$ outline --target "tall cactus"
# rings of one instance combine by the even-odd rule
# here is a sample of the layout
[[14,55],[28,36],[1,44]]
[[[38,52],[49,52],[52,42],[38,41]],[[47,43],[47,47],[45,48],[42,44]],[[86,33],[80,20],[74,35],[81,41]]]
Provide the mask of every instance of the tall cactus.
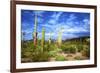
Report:
[[44,48],[45,40],[45,30],[46,29],[42,28],[42,37],[41,41],[42,49]]
[[62,41],[62,29],[61,27],[58,33],[58,46],[61,47]]
[[48,41],[50,46],[51,42],[51,32],[49,35],[49,40]]
[[35,15],[35,20],[34,31],[33,36],[34,46],[36,49],[37,41],[37,33],[38,35],[37,30],[37,24],[38,26],[37,21],[37,15]]

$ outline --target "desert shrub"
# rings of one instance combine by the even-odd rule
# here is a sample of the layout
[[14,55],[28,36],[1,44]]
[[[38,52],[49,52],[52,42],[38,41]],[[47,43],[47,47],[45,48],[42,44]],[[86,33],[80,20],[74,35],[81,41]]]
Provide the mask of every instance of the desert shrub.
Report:
[[81,52],[83,49],[83,45],[79,45],[81,44],[77,45],[78,52]]
[[63,45],[62,44],[61,48],[63,52],[68,53],[69,51],[69,46]]
[[84,40],[84,43],[88,45],[90,45],[90,38],[88,38]]
[[56,57],[56,61],[65,61],[66,60],[64,56],[59,55],[57,56]]
[[30,58],[32,57],[32,53],[30,52],[25,52],[24,55],[25,57]]
[[58,48],[53,49],[55,50],[48,51],[48,54],[52,57],[56,56],[58,52],[59,53],[62,52],[62,49]]
[[48,61],[49,56],[48,53],[49,52],[36,52],[33,54],[32,61],[35,62],[41,62]]
[[49,50],[51,51],[57,49],[57,46],[53,43],[49,45]]
[[41,45],[37,45],[36,49],[33,51],[33,55],[32,60],[34,62],[39,62],[48,61],[49,57],[49,54],[48,51],[49,53],[48,49],[48,45],[45,45],[43,49]]
[[46,50],[45,45],[43,49],[41,45],[37,45],[36,49],[34,49],[36,53],[37,52],[45,52]]
[[73,59],[80,60],[81,60],[83,59],[79,56],[77,56]]
[[76,51],[77,50],[73,47],[70,47],[69,49],[70,53],[75,53]]
[[24,53],[26,52],[21,50],[21,58],[25,58],[26,57]]
[[66,46],[65,45],[61,45],[61,48],[64,52],[66,48]]
[[29,45],[29,47],[23,48],[21,48],[21,57],[23,58],[27,58],[27,57],[30,53],[30,57],[31,55],[34,50],[33,47],[35,46]]
[[75,53],[76,51],[76,46],[75,45],[71,45],[65,46],[67,45],[62,45],[61,48],[65,53]]
[[85,49],[81,51],[82,55],[88,57],[90,57],[90,49],[88,48],[89,49]]
[[28,45],[26,41],[22,41],[21,44],[22,49],[23,48],[27,48],[27,44]]
[[55,51],[58,52],[62,52],[62,49],[58,48],[56,48]]
[[47,42],[44,46],[44,51],[50,51],[51,49],[50,50],[50,46]]
[[55,57],[57,53],[56,51],[49,51],[48,53],[49,57]]

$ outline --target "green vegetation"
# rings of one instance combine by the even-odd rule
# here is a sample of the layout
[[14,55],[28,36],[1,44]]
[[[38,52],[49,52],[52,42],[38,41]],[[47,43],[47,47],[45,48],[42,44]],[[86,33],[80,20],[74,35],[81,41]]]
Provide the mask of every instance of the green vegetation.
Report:
[[47,41],[45,38],[45,33],[46,31],[44,27],[42,29],[41,35],[42,33],[42,35],[40,39],[36,36],[38,35],[37,28],[38,24],[37,26],[37,16],[35,16],[35,22],[33,35],[33,39],[31,40],[24,40],[24,37],[22,37],[26,34],[24,33],[22,33],[21,49],[21,62],[38,62],[53,61],[60,61],[75,60],[80,60],[89,59],[90,55],[90,38],[88,37],[83,37],[75,38],[67,40],[62,40],[62,32],[63,34],[62,30],[63,28],[60,29],[58,33],[58,38],[55,40],[52,39],[51,34],[51,32]]
[[[69,57],[65,56],[68,55],[72,54],[71,55],[71,57],[75,57],[72,59],[77,60],[82,60],[89,59],[90,55],[90,50],[89,41],[86,41],[87,39],[89,40],[89,38],[87,37],[85,37],[81,43],[83,44],[80,44],[80,40],[78,38],[76,43],[76,41],[75,41],[76,39],[70,40],[62,41],[62,44],[60,48],[58,47],[56,42],[52,40],[51,39],[51,43],[48,42],[50,41],[44,41],[44,38],[39,40],[38,38],[37,46],[36,48],[34,47],[33,42],[32,40],[28,41],[24,41],[23,40],[22,45],[21,48],[22,46],[21,54],[22,62],[38,62],[53,61],[49,59],[54,58],[53,62],[54,61],[65,61],[70,60]],[[81,55],[78,56],[74,56],[78,53]]]
[[45,29],[43,27],[42,32],[42,37],[41,41],[42,49],[44,48],[45,40]]
[[65,61],[66,60],[64,56],[58,55],[60,56],[56,56],[56,61]]
[[79,56],[76,56],[75,59],[77,60],[81,60],[83,59]]

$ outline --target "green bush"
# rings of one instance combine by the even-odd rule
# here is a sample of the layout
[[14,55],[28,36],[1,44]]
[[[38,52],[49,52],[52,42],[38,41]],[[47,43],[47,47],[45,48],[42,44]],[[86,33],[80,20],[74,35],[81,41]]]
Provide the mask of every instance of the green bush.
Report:
[[90,57],[90,49],[85,49],[81,51],[82,55],[88,57]]
[[60,56],[56,56],[56,61],[65,61],[66,60],[64,56],[58,55]]
[[75,53],[76,52],[76,48],[74,47],[70,47],[69,49],[70,53]]
[[81,52],[83,49],[83,45],[79,45],[81,44],[77,45],[78,51],[79,52]]
[[34,50],[34,46],[31,44],[26,43],[29,45],[29,46],[25,48],[21,48],[21,57],[24,58],[28,58],[26,57],[30,54],[31,55]]
[[57,45],[56,47],[55,43],[51,43],[53,44],[49,45],[49,47],[48,47],[51,51],[57,49]]
[[67,45],[69,46],[64,45],[66,46],[61,46],[61,49],[66,53],[75,53],[76,51],[76,45]]
[[32,53],[30,52],[25,52],[24,55],[25,57],[30,58],[32,57]]
[[62,45],[61,48],[63,52],[68,53],[69,53],[69,47],[67,46]]
[[48,54],[50,57],[55,57],[57,53],[56,51],[49,51]]
[[33,54],[32,61],[35,62],[41,62],[48,61],[49,57],[48,52],[36,52]]
[[62,49],[58,48],[56,48],[55,51],[58,52],[62,52]]

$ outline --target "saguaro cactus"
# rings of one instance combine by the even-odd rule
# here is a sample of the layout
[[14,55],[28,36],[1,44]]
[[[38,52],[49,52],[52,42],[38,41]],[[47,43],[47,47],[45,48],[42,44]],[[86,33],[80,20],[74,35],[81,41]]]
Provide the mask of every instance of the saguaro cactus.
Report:
[[37,21],[37,15],[35,15],[35,20],[34,31],[33,36],[34,46],[36,49],[37,41],[37,33],[38,35],[37,30],[37,24],[38,26]]
[[42,49],[44,48],[45,40],[45,30],[46,29],[42,28],[42,37],[41,41]]
[[62,29],[61,27],[58,33],[58,46],[61,47],[62,41]]
[[49,35],[49,40],[48,41],[50,46],[51,42],[51,32]]

